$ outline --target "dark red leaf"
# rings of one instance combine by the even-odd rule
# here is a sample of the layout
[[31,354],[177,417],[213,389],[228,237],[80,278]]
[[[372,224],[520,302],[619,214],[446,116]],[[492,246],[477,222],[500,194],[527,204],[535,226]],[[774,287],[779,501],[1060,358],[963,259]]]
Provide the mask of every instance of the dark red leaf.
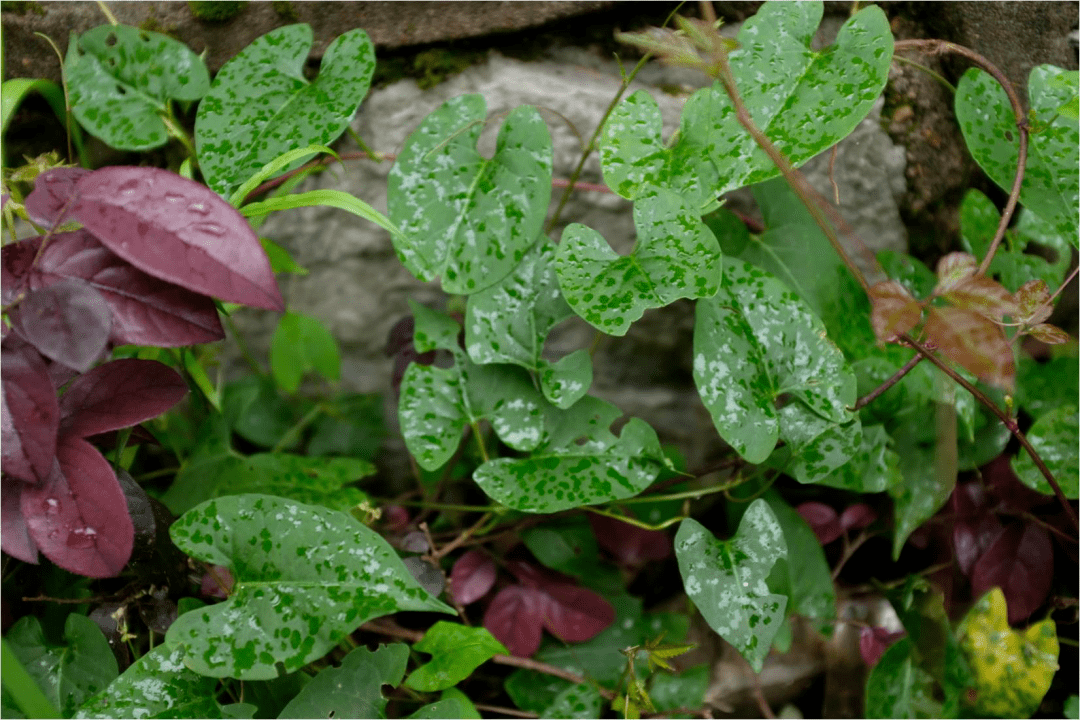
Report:
[[[78,180],[92,171],[81,168],[54,168],[38,176],[35,183],[35,188],[25,200],[25,208],[28,216],[36,223],[50,229],[59,221],[71,220],[70,206],[74,206],[75,187]],[[66,205],[69,211],[61,217]]]
[[450,575],[450,587],[452,595],[456,602],[464,606],[474,602],[488,593],[493,586],[496,578],[496,567],[493,559],[487,553],[480,550],[470,550],[463,555],[455,562]]
[[75,379],[59,400],[62,416],[61,433],[83,437],[127,427],[158,416],[180,401],[187,392],[187,385],[181,376],[166,365],[152,360],[122,359],[106,363]]
[[0,489],[0,535],[2,535],[2,551],[27,563],[38,564],[39,560],[37,545],[30,536],[27,524],[23,516],[20,504],[23,484],[4,477]]
[[962,572],[966,575],[970,576],[977,560],[990,546],[1004,530],[996,514],[991,510],[989,498],[978,480],[957,484],[950,499],[951,505],[955,515],[953,526],[953,543],[956,560]]
[[589,589],[564,583],[550,583],[540,589],[549,596],[543,625],[557,637],[567,642],[581,642],[590,639],[611,625],[615,620],[615,609],[610,602]]
[[72,369],[84,372],[102,357],[109,339],[111,324],[110,313],[103,296],[82,279],[65,279],[42,289],[28,292],[23,300],[9,314],[13,328],[22,338],[36,347],[41,354]]
[[382,518],[390,532],[399,532],[408,526],[410,519],[407,509],[399,505],[391,505],[384,508]]
[[1008,621],[1013,624],[1027,618],[1043,604],[1050,590],[1054,568],[1052,543],[1046,530],[1035,523],[1013,523],[1005,529],[975,563],[971,577],[973,595],[979,596],[995,586],[1002,588],[1008,607]]
[[19,242],[4,245],[0,252],[0,300],[5,306],[11,304],[28,286],[28,280],[41,238],[36,237]]
[[841,514],[839,518],[839,527],[844,531],[854,529],[860,529],[868,526],[874,522],[878,517],[877,513],[867,505],[863,503],[857,503],[846,508]]
[[235,583],[235,579],[230,569],[220,565],[210,565],[201,581],[200,591],[203,596],[225,599],[231,593]]
[[796,508],[797,511],[810,526],[814,532],[820,544],[824,546],[840,537],[843,533],[836,511],[832,507],[819,502],[812,501],[803,503]]
[[483,626],[515,656],[522,657],[531,657],[540,646],[543,622],[549,600],[547,595],[534,589],[518,585],[512,585],[498,592],[488,607],[483,618]]
[[590,513],[588,517],[591,527],[599,545],[612,555],[619,562],[626,565],[636,566],[652,560],[661,560],[666,558],[672,553],[672,542],[668,534],[662,531],[644,529],[615,519]]
[[285,307],[267,257],[255,233],[242,215],[213,191],[198,183],[161,169],[145,167],[105,167],[83,177],[75,184],[78,197],[71,214],[109,249],[148,274],[203,294],[246,305],[280,311]]
[[4,474],[29,482],[36,482],[50,476],[54,463],[60,414],[55,388],[50,380],[45,362],[35,349],[15,338],[4,340],[2,355],[2,382],[3,394],[0,398],[0,456]]
[[542,569],[526,561],[513,559],[506,561],[505,566],[522,584],[528,587],[539,588],[552,583],[562,583],[573,584],[574,579],[570,576],[547,569]]
[[132,550],[134,531],[124,495],[110,465],[98,451],[83,439],[70,436],[60,436],[57,447],[58,463],[48,481],[39,485],[25,488],[21,498],[21,508],[32,537],[43,554],[58,565],[72,572],[91,577],[111,577],[117,575],[126,565]]
[[995,509],[1011,512],[1023,512],[1048,502],[1056,502],[1053,496],[1039,493],[1023,484],[1015,475],[1008,455],[1002,454],[981,468],[980,471],[990,491],[996,499]]
[[861,655],[865,663],[869,666],[875,665],[888,647],[907,634],[903,631],[892,632],[882,627],[873,627],[863,626],[860,630],[860,639],[859,646]]
[[[115,344],[132,344],[171,347],[209,342],[225,338],[213,299],[144,273],[110,251],[88,232],[80,230],[75,232],[59,234],[51,239],[43,252],[36,268],[29,274],[29,288],[35,290],[69,277],[81,278],[101,293],[111,312],[112,326],[110,339]],[[40,245],[40,237],[17,244],[29,246],[35,251]]]

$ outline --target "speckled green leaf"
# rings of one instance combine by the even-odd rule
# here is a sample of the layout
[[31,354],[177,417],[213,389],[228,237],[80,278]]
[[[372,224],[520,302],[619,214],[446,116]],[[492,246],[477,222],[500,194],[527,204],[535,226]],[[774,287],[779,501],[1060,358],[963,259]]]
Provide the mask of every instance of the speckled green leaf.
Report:
[[78,36],[72,35],[64,65],[65,79],[73,114],[83,127],[112,147],[123,150],[142,151],[163,145],[169,140],[163,117],[170,99],[191,101],[201,98],[210,86],[208,71],[202,60],[183,44],[167,36],[125,25],[101,25]]
[[769,456],[780,434],[780,425],[775,403],[782,393],[791,395],[816,414],[835,423],[850,422],[851,415],[847,408],[855,403],[856,379],[839,350],[826,337],[825,329],[807,305],[773,276],[747,263],[729,259],[724,261],[724,279],[718,295],[697,303],[694,339],[694,378],[700,395],[720,435],[748,462],[759,463]]
[[210,188],[225,196],[246,179],[285,152],[309,145],[329,145],[345,130],[367,92],[375,64],[374,47],[364,30],[352,29],[331,42],[324,53],[317,79],[309,82],[302,73],[314,39],[310,25],[296,24],[278,28],[255,40],[222,67],[200,105],[194,130],[200,168]]
[[165,641],[171,647],[185,648],[184,665],[206,676],[261,680],[295,670],[322,656],[365,621],[403,610],[454,612],[423,590],[385,540],[349,515],[272,496],[244,495],[213,499],[187,512],[170,529],[171,538],[182,551],[203,561],[228,567],[236,580],[233,592],[225,602],[183,614],[170,628]]
[[551,409],[548,413],[545,441],[526,458],[496,458],[481,465],[474,474],[474,480],[488,496],[508,507],[522,512],[551,513],[582,506],[624,499],[639,494],[655,480],[663,464],[663,457],[655,431],[645,422],[637,418],[630,419],[617,438],[610,430],[611,425],[622,413],[614,405],[587,395],[567,410]]
[[76,714],[75,718],[178,718],[185,717],[224,718],[222,706],[215,700],[216,679],[198,674],[184,666],[184,649],[160,645],[142,656],[103,691],[86,702]]
[[941,717],[941,703],[934,699],[935,686],[933,678],[914,661],[912,641],[907,638],[902,638],[888,648],[871,671],[867,679],[865,713],[867,718],[922,718]]
[[[1077,440],[1079,433],[1077,405],[1066,404],[1050,411],[1037,419],[1027,433],[1027,438],[1056,479],[1067,498],[1076,499],[1080,494],[1080,460],[1078,456]],[[1049,495],[1054,492],[1027,452],[1022,450],[1012,461],[1012,466],[1020,480],[1036,491]]]
[[541,356],[548,332],[556,325],[574,314],[562,296],[552,263],[557,247],[544,236],[528,253],[514,271],[496,285],[469,296],[465,319],[466,346],[470,359],[476,364],[513,363],[539,375],[543,395],[559,408],[569,407],[588,391],[592,381],[592,363],[586,351],[576,351],[554,363]]
[[892,447],[892,441],[882,425],[862,426],[862,437],[860,446],[851,459],[826,476],[816,480],[816,484],[862,493],[882,492],[897,486],[904,481],[899,466],[899,457]]
[[[809,47],[822,15],[822,3],[768,2],[740,28],[737,39],[741,47],[729,56],[737,86],[754,121],[794,165],[799,165],[849,134],[868,113],[885,86],[892,55],[892,37],[885,14],[875,6],[864,8],[843,24],[834,45],[817,52]],[[695,93],[684,106],[678,140],[665,149],[654,105],[635,93],[614,112],[605,127],[600,149],[606,182],[619,194],[634,199],[646,184],[665,186],[685,194],[688,200],[704,210],[721,193],[780,174],[738,121],[725,91],[718,83]]]
[[788,557],[783,530],[765,500],[757,499],[747,509],[734,536],[726,541],[717,540],[705,527],[691,518],[683,520],[676,535],[675,552],[687,594],[709,625],[747,660],[756,672],[760,672],[773,640],[783,622],[787,600],[785,596],[769,592],[766,581],[775,562]]
[[281,711],[279,718],[385,718],[386,699],[381,692],[384,685],[394,688],[400,685],[405,673],[409,655],[409,647],[401,642],[388,645],[381,645],[373,652],[364,647],[356,648],[343,658],[339,667],[324,668]]
[[1023,631],[1014,631],[1009,627],[1006,600],[1000,588],[993,588],[978,601],[961,622],[957,632],[962,650],[974,674],[975,710],[982,714],[1001,717],[1030,717],[1037,709],[1049,689],[1058,666],[1059,644],[1054,621],[1049,618],[1034,624]]
[[555,271],[564,296],[574,312],[601,331],[621,337],[646,309],[661,307],[677,299],[709,297],[715,294],[720,284],[721,253],[715,236],[700,220],[699,214],[674,191],[654,187],[646,190],[635,200],[633,215],[638,238],[633,250],[627,257],[617,254],[597,231],[580,224],[571,224],[565,229],[555,257]]
[[510,365],[475,365],[457,343],[460,327],[453,319],[410,301],[415,319],[414,347],[421,353],[436,349],[448,351],[454,357],[454,364],[450,369],[412,363],[407,369],[401,385],[398,413],[402,433],[407,447],[420,466],[426,470],[434,470],[440,467],[455,453],[466,425],[484,419],[488,419],[501,439],[515,449],[526,451],[536,448],[543,438],[544,409],[547,404],[524,370]]
[[324,324],[316,318],[287,311],[280,319],[271,341],[270,356],[271,372],[279,388],[288,393],[295,393],[305,373],[314,369],[327,381],[335,382],[339,379],[341,359],[337,344],[333,336]]
[[778,410],[780,426],[780,437],[786,445],[776,453],[783,458],[781,468],[801,483],[817,483],[833,477],[844,469],[857,455],[862,447],[862,425],[856,414],[850,413],[840,422],[825,419],[814,413],[801,403],[789,403]]
[[437,720],[480,720],[481,716],[469,698],[455,688],[449,688],[443,691],[439,700],[424,706],[405,718],[416,720],[426,719]]
[[1080,363],[1075,355],[1059,355],[1046,362],[1038,362],[1023,352],[1019,358],[1017,393],[1015,397],[1018,404],[1036,418],[1057,407],[1071,404],[1080,394]]
[[[1080,161],[1076,151],[1080,141],[1080,123],[1074,118],[1058,114],[1059,107],[1075,93],[1077,73],[1046,65],[1034,67],[1028,79],[1030,109],[1035,115],[1035,124],[1044,123],[1057,116],[1049,125],[1030,135],[1027,159],[1020,197],[1020,202],[1054,227],[1058,234],[1078,247],[1078,218],[1080,214]],[[1004,90],[990,75],[973,67],[967,71],[958,83],[955,104],[956,115],[967,146],[973,157],[992,180],[1006,191],[1011,189],[1017,168],[1019,141],[1016,120]],[[1061,87],[1053,81],[1061,75],[1069,75],[1072,87]]]
[[550,705],[545,708],[540,714],[540,718],[576,718],[585,719],[601,717],[602,699],[596,687],[588,684],[579,684],[567,688],[559,693]]
[[55,645],[47,640],[38,619],[33,616],[22,616],[8,631],[5,637],[7,645],[51,703],[65,717],[70,717],[87,698],[105,689],[118,675],[118,666],[107,639],[94,621],[83,615],[72,613],[65,619],[63,644]]
[[443,289],[448,293],[469,294],[493,285],[513,270],[540,235],[551,194],[552,146],[547,128],[535,107],[521,106],[509,114],[499,132],[495,155],[488,160],[477,151],[477,142],[485,124],[486,105],[481,95],[454,97],[428,116],[408,138],[388,177],[388,209],[391,220],[405,236],[394,238],[395,249],[406,268],[422,281],[441,277]]
[[[912,532],[935,514],[946,503],[955,485],[955,473],[950,477],[939,477],[935,466],[934,427],[934,408],[928,408],[919,413],[922,419],[913,418],[893,432],[897,453],[900,458],[900,469],[904,482],[887,489],[894,502],[894,526],[893,559],[898,559],[905,542]],[[931,440],[927,442],[918,436],[928,428]]]
[[458,623],[439,621],[429,628],[420,642],[414,644],[413,649],[432,655],[431,661],[419,667],[411,673],[405,683],[407,687],[423,692],[432,692],[446,689],[455,685],[469,676],[479,666],[497,654],[508,655],[509,651],[484,627],[467,627]]
[[[1056,232],[1054,228],[1029,210],[1022,209],[1017,223],[1006,235],[1006,241],[999,246],[990,264],[988,274],[996,278],[1011,292],[1016,292],[1027,280],[1042,279],[1052,291],[1060,285],[1068,269],[1071,253],[1067,239]],[[981,259],[987,253],[1000,221],[1000,214],[988,197],[973,188],[965,194],[960,211],[961,242],[964,250]],[[1040,255],[1024,252],[1031,243],[1046,247],[1057,255],[1052,263]]]

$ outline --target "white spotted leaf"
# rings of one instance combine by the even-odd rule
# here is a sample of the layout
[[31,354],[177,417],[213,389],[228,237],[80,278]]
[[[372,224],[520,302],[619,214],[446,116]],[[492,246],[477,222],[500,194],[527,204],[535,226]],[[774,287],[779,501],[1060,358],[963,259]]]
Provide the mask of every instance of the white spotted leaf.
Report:
[[701,221],[699,215],[683,198],[673,191],[654,187],[647,190],[635,200],[633,213],[638,240],[629,256],[618,255],[598,232],[580,224],[571,224],[566,228],[555,256],[555,271],[564,296],[574,312],[599,330],[610,335],[623,336],[646,309],[661,307],[681,298],[700,298],[714,295],[720,284],[721,251],[715,236]]
[[758,498],[747,509],[734,536],[726,541],[717,540],[705,527],[691,518],[683,520],[676,535],[675,551],[686,592],[711,628],[735,648],[759,673],[773,640],[783,623],[787,600],[786,596],[769,592],[766,581],[776,561],[787,558],[788,552],[782,528],[767,502]]
[[538,375],[542,391],[548,400],[560,408],[569,407],[588,391],[592,381],[592,365],[587,351],[579,350],[554,362],[542,357],[545,339],[552,328],[574,314],[562,296],[553,266],[556,245],[543,237],[529,252],[513,272],[494,286],[469,296],[465,318],[465,345],[470,358],[476,364],[508,363],[518,365]]
[[417,278],[427,281],[441,276],[443,290],[455,294],[470,294],[495,284],[515,268],[540,235],[551,194],[553,148],[548,130],[535,107],[523,106],[511,112],[500,129],[494,156],[485,159],[476,147],[484,125],[486,106],[482,96],[474,94],[453,98],[432,112],[409,137],[388,176],[388,208],[390,219],[404,234],[392,237],[400,260]]
[[202,675],[264,681],[296,670],[321,657],[366,621],[403,610],[453,613],[452,609],[427,593],[412,576],[393,549],[382,537],[345,513],[265,495],[237,495],[210,500],[187,512],[169,528],[172,539],[183,552],[207,563],[228,567],[236,581],[228,600],[183,614],[169,629],[165,643],[172,649],[182,648],[184,665]]
[[825,328],[806,304],[775,277],[747,263],[726,258],[721,290],[713,297],[699,301],[696,308],[693,375],[700,395],[719,433],[747,462],[760,463],[770,455],[780,435],[781,424],[775,401],[786,393],[822,419],[841,424],[852,422],[853,414],[847,409],[856,401],[856,378],[840,351],[827,339]]

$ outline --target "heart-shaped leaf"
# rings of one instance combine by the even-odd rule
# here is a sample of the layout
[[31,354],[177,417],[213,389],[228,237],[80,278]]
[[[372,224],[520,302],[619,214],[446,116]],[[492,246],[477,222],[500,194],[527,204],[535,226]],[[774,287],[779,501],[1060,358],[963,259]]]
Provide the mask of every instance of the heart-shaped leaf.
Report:
[[935,685],[933,677],[917,663],[912,641],[907,638],[902,638],[885,650],[867,678],[865,714],[867,718],[910,718],[919,717],[921,713],[940,714],[940,702],[935,700]]
[[[299,668],[320,657],[363,622],[405,609],[453,613],[449,607],[424,592],[386,541],[347,514],[270,496],[242,495],[211,500],[185,513],[169,530],[179,549],[208,563],[227,566],[237,581],[227,602],[185,613],[170,628],[165,642],[171,647],[185,647],[184,663],[204,676],[268,679]],[[226,625],[233,630],[227,634],[220,630]]]
[[43,355],[73,370],[85,373],[103,356],[110,336],[111,320],[109,309],[100,293],[84,280],[72,277],[27,293],[23,301],[8,313],[13,330],[33,346]]
[[381,645],[373,652],[363,647],[355,649],[343,658],[339,667],[323,669],[289,702],[277,717],[282,718],[374,718],[385,717],[386,698],[382,694],[382,686],[398,687],[405,674],[409,653],[408,646],[400,642],[389,645]]
[[[200,167],[210,188],[224,196],[268,163],[289,150],[314,145],[329,145],[345,131],[368,90],[375,65],[374,48],[367,34],[361,29],[349,30],[330,43],[323,56],[318,77],[310,83],[304,76],[304,66],[314,41],[310,25],[296,24],[274,29],[248,45],[222,67],[199,107],[194,130]],[[298,162],[277,172],[285,172]]]
[[719,541],[703,526],[691,518],[683,520],[676,535],[675,552],[687,594],[710,626],[745,658],[756,672],[760,672],[773,640],[782,625],[787,601],[785,596],[769,592],[766,582],[775,561],[789,557],[782,528],[766,502],[758,498],[747,509],[734,536],[728,541]]
[[[1074,150],[1080,142],[1080,122],[1057,111],[1061,104],[1075,95],[1077,73],[1048,65],[1041,65],[1032,69],[1028,79],[1029,106],[1037,124],[1051,121],[1030,134],[1027,157],[1019,202],[1053,226],[1058,235],[1077,246],[1080,215],[1080,163]],[[957,86],[955,110],[967,147],[978,164],[995,183],[1007,191],[1011,189],[1017,168],[1019,140],[1015,117],[1004,89],[986,72],[973,67],[964,74]],[[1058,86],[1054,81],[1064,75],[1069,81],[1065,87]]]
[[493,558],[483,550],[469,550],[455,562],[450,575],[450,589],[455,601],[464,606],[472,603],[484,596],[494,585],[497,573],[497,569]]
[[85,437],[132,426],[160,415],[177,403],[187,394],[187,385],[179,374],[164,364],[155,361],[126,358],[112,361],[99,366],[72,381],[59,402],[62,415],[61,432],[79,437]]
[[481,95],[465,95],[450,100],[428,116],[408,138],[388,177],[388,208],[391,221],[402,231],[404,237],[394,237],[395,248],[404,266],[418,278],[427,281],[441,275],[442,288],[448,293],[471,294],[499,282],[520,263],[541,232],[551,193],[552,147],[549,132],[535,107],[519,107],[509,114],[499,132],[495,155],[487,160],[475,148],[484,125],[486,105]]
[[[823,13],[822,4],[769,2],[743,24],[736,39],[740,47],[729,56],[737,87],[755,124],[796,167],[849,134],[868,113],[885,86],[892,57],[892,36],[886,16],[878,7],[866,7],[844,23],[833,46],[816,52],[809,47]],[[606,182],[622,196],[634,199],[645,185],[659,185],[683,193],[696,207],[706,209],[719,194],[778,175],[779,171],[740,124],[725,90],[717,83],[692,95],[683,109],[678,140],[668,148],[662,140],[654,105],[636,94],[617,108],[605,127],[601,149]]]
[[974,564],[971,572],[972,594],[979,595],[993,587],[1000,588],[1008,603],[1008,619],[1010,623],[1017,623],[1025,620],[1042,605],[1050,591],[1054,575],[1054,550],[1048,533],[1043,527],[1030,522],[1009,524],[993,541]]
[[[1077,448],[1078,425],[1077,406],[1067,404],[1050,411],[1038,418],[1028,431],[1027,438],[1055,478],[1066,497],[1074,499],[1080,496],[1080,461]],[[1013,459],[1013,467],[1019,479],[1027,486],[1043,494],[1053,494],[1053,490],[1026,451],[1022,451]]]
[[918,435],[923,427],[934,427],[933,410],[926,409],[894,432],[895,446],[903,481],[889,488],[888,492],[894,502],[894,524],[893,559],[897,560],[905,543],[912,532],[935,514],[948,500],[955,486],[956,474],[952,473],[939,474],[936,462],[934,445],[922,442]]
[[1009,625],[1005,598],[1000,589],[994,588],[984,595],[967,614],[957,629],[960,645],[974,675],[974,705],[978,712],[1000,717],[1029,717],[1035,712],[1049,688],[1058,666],[1059,646],[1054,621],[1049,618],[1032,625],[1022,632],[1012,630]]
[[467,627],[458,623],[439,621],[429,628],[420,642],[414,644],[413,649],[433,655],[432,660],[413,671],[405,682],[406,687],[423,692],[434,692],[454,686],[466,678],[479,666],[497,654],[509,655],[509,650],[494,638],[486,628]]
[[72,35],[64,67],[65,81],[73,114],[82,126],[114,148],[133,151],[142,151],[163,145],[168,141],[169,133],[163,116],[169,116],[168,103],[170,99],[191,101],[200,99],[210,87],[209,73],[201,58],[182,43],[165,35],[124,25],[102,25],[87,31],[77,38]]
[[185,667],[183,650],[160,645],[142,656],[102,692],[86,701],[74,717],[79,718],[109,718],[128,717],[151,718],[187,717],[224,718],[222,706],[215,699],[216,679],[195,673]]
[[512,363],[538,374],[542,391],[548,400],[560,408],[569,407],[587,392],[592,382],[592,364],[586,350],[576,351],[555,363],[541,357],[547,333],[556,325],[574,314],[562,296],[553,264],[557,246],[543,236],[514,270],[500,282],[482,291],[470,295],[466,308],[465,325],[466,348],[472,361],[477,364]]
[[694,378],[700,395],[720,435],[747,461],[760,464],[772,451],[780,434],[780,419],[774,403],[781,394],[790,394],[814,413],[834,423],[849,423],[853,416],[847,408],[855,403],[856,379],[839,350],[826,337],[826,331],[804,302],[773,276],[745,262],[727,259],[724,263],[724,279],[718,295],[697,302],[694,338]]
[[655,480],[664,462],[656,432],[642,420],[633,417],[616,437],[609,428],[622,413],[615,406],[587,395],[567,410],[551,410],[546,425],[546,440],[526,458],[495,458],[480,466],[474,474],[474,480],[488,496],[506,506],[522,512],[552,513],[581,506],[615,501],[639,494]]
[[284,310],[284,304],[268,262],[257,236],[243,217],[221,197],[203,185],[158,168],[117,166],[103,168],[80,178],[75,187],[77,198],[70,214],[110,250],[148,274],[197,292],[224,300],[272,310]]
[[567,226],[555,256],[554,265],[562,293],[574,312],[601,331],[616,336],[625,335],[631,324],[647,309],[665,306],[676,299],[709,297],[715,294],[720,284],[721,252],[715,236],[700,220],[696,211],[675,192],[661,188],[647,188],[634,201],[634,221],[639,239],[629,256],[619,256],[595,230],[577,223]]
[[[899,457],[892,447],[893,441],[882,425],[864,426],[861,433],[861,442],[849,459],[825,475],[816,475],[815,484],[864,493],[885,491],[902,483],[903,477],[899,468]],[[800,450],[802,457],[798,462],[809,468],[816,464],[812,455],[814,451],[822,451],[823,469],[830,465],[830,456],[836,457],[836,448],[829,445],[836,440],[842,449],[841,457],[848,452],[850,439],[859,438],[858,426],[862,423],[858,421],[850,425],[838,426],[834,425]]]
[[0,399],[2,436],[0,442],[4,474],[32,483],[46,479],[52,472],[60,414],[56,393],[43,358],[32,346],[12,338],[3,342],[2,359],[3,368],[2,379],[3,393]]

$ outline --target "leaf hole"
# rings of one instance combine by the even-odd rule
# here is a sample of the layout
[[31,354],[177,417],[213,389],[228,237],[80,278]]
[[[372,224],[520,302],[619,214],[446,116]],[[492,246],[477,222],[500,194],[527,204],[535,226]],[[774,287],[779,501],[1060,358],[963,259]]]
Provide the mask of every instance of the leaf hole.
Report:
[[1006,131],[1005,134],[1006,139],[1011,142],[1012,140],[1013,142],[1014,137],[1011,131]]
[[143,41],[148,43],[151,41],[151,37],[145,32],[140,32],[139,35],[139,39]]
[[116,87],[118,94],[122,95],[122,96],[127,94],[127,91],[123,86],[118,84]]
[[105,40],[105,46],[112,47],[116,45],[118,41],[118,39],[115,33],[109,33]]

